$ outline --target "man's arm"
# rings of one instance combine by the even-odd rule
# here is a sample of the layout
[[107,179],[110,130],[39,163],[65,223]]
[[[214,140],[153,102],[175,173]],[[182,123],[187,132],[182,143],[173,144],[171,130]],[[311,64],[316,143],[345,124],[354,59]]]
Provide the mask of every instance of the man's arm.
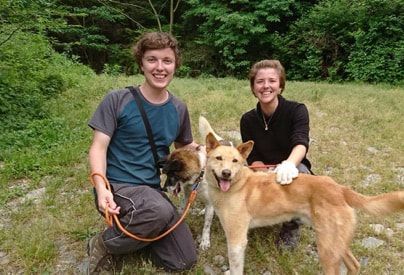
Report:
[[[106,179],[106,162],[107,150],[110,140],[109,136],[99,131],[94,130],[93,140],[89,152],[89,161],[91,173],[96,173],[100,174]],[[98,201],[98,206],[100,210],[104,212],[108,204],[108,212],[112,214],[119,214],[119,209],[113,199],[112,193],[107,189],[102,177],[94,174],[93,179],[94,186],[97,193]]]

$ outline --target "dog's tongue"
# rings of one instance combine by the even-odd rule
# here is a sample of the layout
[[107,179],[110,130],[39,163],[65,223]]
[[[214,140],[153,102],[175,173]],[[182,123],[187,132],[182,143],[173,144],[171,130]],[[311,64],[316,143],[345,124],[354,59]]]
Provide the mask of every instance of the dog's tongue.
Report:
[[227,192],[229,190],[230,186],[230,181],[221,179],[219,183],[220,188],[223,192]]

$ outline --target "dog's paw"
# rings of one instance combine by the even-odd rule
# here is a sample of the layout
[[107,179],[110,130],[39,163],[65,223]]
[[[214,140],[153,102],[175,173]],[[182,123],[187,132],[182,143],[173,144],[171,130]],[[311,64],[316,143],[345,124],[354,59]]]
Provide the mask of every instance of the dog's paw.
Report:
[[205,251],[209,249],[210,247],[210,241],[209,239],[205,239],[203,237],[199,246],[201,250]]

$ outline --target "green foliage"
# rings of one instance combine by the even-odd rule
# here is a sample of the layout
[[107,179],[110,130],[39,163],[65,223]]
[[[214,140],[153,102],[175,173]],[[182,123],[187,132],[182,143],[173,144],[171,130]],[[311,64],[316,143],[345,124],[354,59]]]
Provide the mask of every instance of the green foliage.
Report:
[[[0,13],[1,33],[4,35],[0,41],[0,45],[4,43],[7,39],[7,36],[12,36],[15,31],[28,31],[43,34],[50,30],[59,28],[65,25],[65,21],[60,19],[58,16],[61,12],[55,0],[0,0]],[[9,27],[8,29],[4,28],[5,26]]]
[[283,57],[284,65],[288,68],[288,75],[292,79],[327,79],[336,80],[344,78],[346,74],[344,65],[347,63],[349,53],[354,40],[352,33],[357,28],[356,23],[357,11],[353,6],[349,0],[338,0],[336,1],[323,1],[312,9],[292,26],[290,31],[285,36],[277,38],[277,47],[279,50],[279,55]]
[[276,41],[278,51],[288,70],[288,74],[291,79],[304,79],[353,80],[376,82],[386,82],[397,83],[403,80],[404,44],[403,6],[402,1],[374,0],[353,1],[345,0],[326,0],[314,7],[310,12],[295,23],[286,35],[278,37]]
[[401,84],[404,76],[404,42],[403,38],[404,6],[400,0],[361,0],[357,1],[343,0],[306,0],[302,1],[290,0],[255,0],[251,1],[239,0],[226,1],[201,0],[171,1],[174,5],[171,15],[169,1],[162,0],[144,1],[124,1],[18,0],[14,1],[0,0],[1,45],[7,42],[18,31],[26,31],[47,35],[54,49],[91,67],[98,73],[114,74],[121,72],[130,75],[139,73],[131,55],[130,47],[141,33],[152,30],[172,31],[181,43],[184,67],[179,70],[178,75],[191,77],[212,75],[221,77],[232,76],[244,79],[251,64],[256,61],[265,58],[281,60],[287,69],[288,79],[303,80],[310,80],[383,82]]
[[122,69],[120,65],[118,64],[111,64],[113,65],[106,63],[108,64],[104,64],[103,74],[114,75],[118,75],[122,73]]
[[[91,72],[86,68],[77,64],[54,52],[47,41],[40,35],[17,31],[7,43],[0,47],[0,128],[1,132],[21,129],[25,128],[33,119],[42,119],[47,117],[47,111],[45,107],[45,102],[64,91],[76,81],[72,75],[79,74],[88,74]],[[0,35],[0,39],[4,37],[4,35]],[[7,29],[4,25],[2,28]],[[8,26],[12,28],[15,26]]]
[[177,75],[175,76],[182,77],[189,77],[191,72],[191,68],[189,66],[183,65],[181,67],[177,69],[175,74]]
[[272,45],[270,40],[271,34],[281,29],[280,25],[288,23],[286,19],[293,16],[292,9],[295,1],[290,0],[276,1],[269,0],[263,1],[221,1],[199,0],[188,0],[189,9],[184,14],[184,23],[186,29],[193,30],[193,36],[197,44],[209,47],[213,47],[214,56],[208,59],[216,59],[214,67],[220,66],[217,70],[219,76],[232,75],[245,77],[247,71],[251,62],[266,56],[270,56],[273,50]]
[[369,1],[365,1],[361,7],[361,13],[358,21],[360,25],[354,34],[355,42],[351,51],[347,65],[347,69],[350,79],[371,82],[380,82],[399,83],[404,81],[404,6],[402,1],[398,0],[392,0],[388,1],[380,0],[373,0]]
[[[55,0],[63,11],[60,16],[69,23],[65,28],[60,28],[49,33],[54,46],[58,51],[67,53],[70,56],[79,56],[82,63],[87,64],[98,73],[104,72],[104,64],[117,64],[121,65],[126,74],[134,74],[133,59],[128,50],[133,42],[140,34],[149,29],[157,29],[156,18],[148,1],[101,1],[95,0],[81,1]],[[164,13],[167,8],[164,1],[153,1],[155,6],[159,7],[159,13],[157,19],[166,23],[168,22]]]
[[[187,41],[181,44],[184,45],[181,50],[182,52],[182,65],[179,69],[179,75],[184,76],[197,77],[203,75],[220,75],[220,69],[215,59],[216,55],[214,48],[207,45],[203,45],[193,40]],[[182,74],[183,67],[190,68],[186,74]]]
[[22,127],[33,118],[44,118],[44,112],[41,107],[45,96],[52,94],[52,86],[47,90],[41,90],[44,86],[43,82],[46,79],[52,81],[45,73],[51,50],[46,41],[39,36],[19,33],[13,37],[13,43],[6,47],[0,48],[0,64],[2,72],[0,76],[0,97],[1,115],[0,117],[2,130],[7,129],[18,129]]
[[[54,46],[58,51],[66,52],[69,56],[79,56],[83,63],[91,65],[96,72],[102,72],[105,63],[117,63],[123,60],[117,60],[114,56],[117,46],[121,51],[124,45],[120,46],[113,42],[113,38],[116,34],[117,25],[122,21],[126,19],[125,16],[118,11],[99,4],[97,1],[88,1],[77,3],[69,3],[69,1],[59,1],[65,12],[60,16],[70,24],[64,28],[60,28],[49,33],[49,35]],[[128,35],[128,29],[119,29],[122,33],[118,34],[124,36]],[[128,39],[120,41],[123,44],[128,43]],[[106,58],[109,53],[110,58]]]

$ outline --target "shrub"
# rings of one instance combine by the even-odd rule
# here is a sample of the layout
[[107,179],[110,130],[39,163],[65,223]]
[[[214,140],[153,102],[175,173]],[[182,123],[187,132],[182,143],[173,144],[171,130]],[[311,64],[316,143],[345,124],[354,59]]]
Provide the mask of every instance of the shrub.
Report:
[[357,10],[353,8],[349,0],[339,0],[335,1],[323,1],[312,9],[304,16],[294,24],[289,32],[283,39],[278,39],[277,46],[283,56],[285,65],[288,70],[288,76],[293,79],[307,79],[314,80],[323,79],[336,80],[343,79],[346,75],[344,64],[346,64],[350,50],[354,40],[352,33],[356,28],[355,21]]
[[[281,0],[282,1],[263,0],[237,1],[217,1],[187,0],[186,3],[190,6],[183,15],[184,21],[184,32],[191,34],[186,37],[194,39],[195,48],[187,47],[197,56],[205,55],[205,57],[201,64],[206,64],[209,72],[202,68],[202,72],[222,77],[231,75],[242,78],[246,76],[251,63],[261,58],[265,58],[272,55],[273,49],[271,41],[271,35],[278,32],[283,32],[294,18],[300,13],[295,10],[310,5],[301,1]],[[185,63],[193,69],[200,69],[193,65],[191,59],[185,59]],[[208,59],[214,62],[207,63]],[[200,48],[205,50],[198,52]]]
[[[43,36],[31,33],[17,32],[8,42],[0,46],[0,131],[7,131],[23,129],[34,119],[42,119],[47,117],[47,113],[44,107],[46,101],[62,92],[71,86],[75,84],[77,77],[92,73],[89,69],[82,65],[78,65],[74,62],[61,55],[54,52],[47,41]],[[5,37],[0,36],[1,40]]]
[[350,79],[371,82],[387,82],[395,84],[404,81],[404,21],[402,1],[396,0],[373,0],[369,1],[365,1],[366,5],[361,9],[360,24],[358,30],[354,33],[355,43],[349,57],[349,61],[347,65],[347,69]]
[[105,65],[104,63],[103,73],[108,75],[112,75],[116,76],[122,73],[122,69],[120,65],[118,64],[110,64],[106,63]]
[[363,0],[359,1],[341,0],[326,0],[317,5],[293,25],[288,34],[276,40],[277,48],[284,61],[290,78],[301,80],[312,80],[325,79],[334,81],[339,80],[355,80],[371,82],[381,82],[398,83],[403,80],[404,52],[404,20],[402,10],[402,0]]

